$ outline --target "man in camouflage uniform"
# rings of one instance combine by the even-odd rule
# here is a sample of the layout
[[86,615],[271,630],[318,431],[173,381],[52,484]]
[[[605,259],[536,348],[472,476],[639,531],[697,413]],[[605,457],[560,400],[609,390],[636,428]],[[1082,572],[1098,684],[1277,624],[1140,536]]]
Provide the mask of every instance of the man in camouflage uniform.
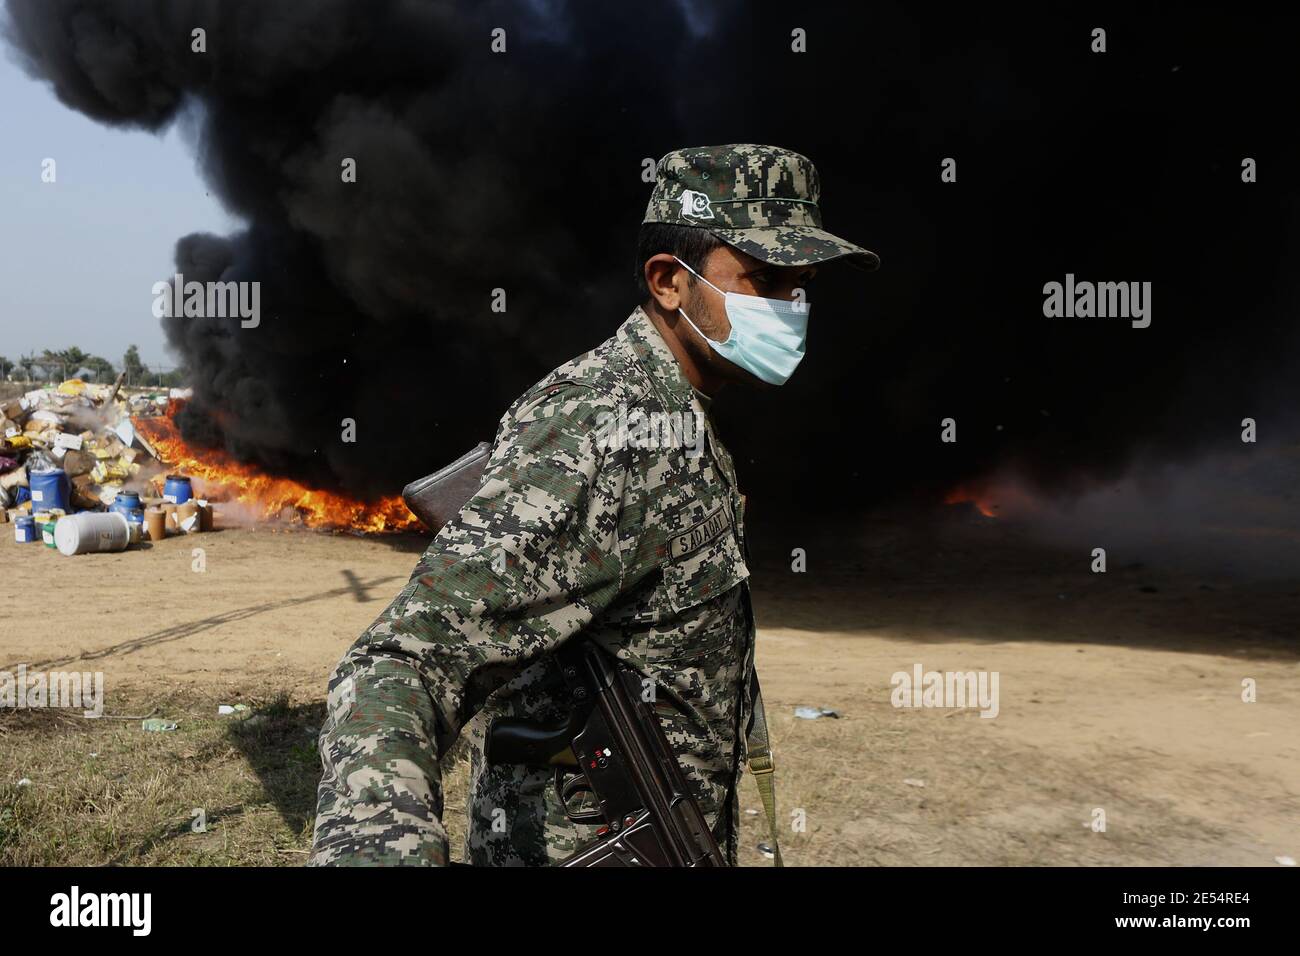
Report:
[[[561,860],[595,837],[595,827],[568,820],[545,768],[487,764],[482,755],[486,728],[499,715],[551,722],[566,712],[566,695],[553,652],[580,633],[654,683],[656,713],[729,864],[736,864],[739,815],[736,794],[755,708],[754,626],[749,593],[743,499],[730,456],[715,435],[707,413],[712,395],[726,382],[756,383],[756,375],[716,353],[730,337],[731,293],[795,301],[820,262],[843,258],[870,270],[877,256],[821,229],[818,174],[806,157],[771,146],[734,145],[680,150],[661,158],[639,241],[637,279],[644,301],[604,344],[554,370],[517,400],[501,420],[479,490],[431,542],[403,590],[341,660],[330,682],[327,718],[319,738],[323,762],[312,864],[447,864],[439,759],[463,731],[471,738],[471,778],[466,862],[477,865],[543,865]],[[645,422],[674,425],[646,439]]]

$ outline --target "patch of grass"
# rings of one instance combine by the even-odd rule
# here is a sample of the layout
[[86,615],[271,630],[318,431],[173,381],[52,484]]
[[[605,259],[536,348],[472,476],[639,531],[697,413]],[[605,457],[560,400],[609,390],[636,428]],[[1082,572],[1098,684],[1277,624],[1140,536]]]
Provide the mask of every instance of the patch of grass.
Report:
[[[285,693],[245,695],[248,715],[217,716],[217,703],[239,703],[241,698],[218,701],[183,695],[111,699],[109,712],[135,719],[83,719],[78,712],[50,711],[0,711],[0,866],[83,865],[301,865],[308,860],[320,767],[315,739],[324,715],[323,700],[294,701]],[[463,763],[445,777],[453,853],[458,855],[463,829],[456,831],[464,805],[465,768]],[[148,714],[177,723],[175,732],[144,732],[139,717]]]

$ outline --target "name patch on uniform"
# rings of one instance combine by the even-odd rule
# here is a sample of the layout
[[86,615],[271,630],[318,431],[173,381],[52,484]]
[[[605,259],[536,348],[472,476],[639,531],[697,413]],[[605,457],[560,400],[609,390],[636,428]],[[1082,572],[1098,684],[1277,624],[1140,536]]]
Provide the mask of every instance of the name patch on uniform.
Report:
[[729,519],[721,507],[684,532],[673,535],[670,541],[670,557],[676,560],[697,550],[715,539],[729,527]]

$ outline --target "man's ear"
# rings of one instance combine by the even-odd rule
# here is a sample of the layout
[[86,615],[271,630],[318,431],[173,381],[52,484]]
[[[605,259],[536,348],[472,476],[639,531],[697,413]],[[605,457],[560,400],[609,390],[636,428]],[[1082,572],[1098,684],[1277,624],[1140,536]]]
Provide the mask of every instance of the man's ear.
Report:
[[666,313],[675,313],[682,303],[681,292],[686,281],[684,275],[685,271],[675,257],[667,253],[659,253],[647,260],[643,266],[645,280],[651,296]]

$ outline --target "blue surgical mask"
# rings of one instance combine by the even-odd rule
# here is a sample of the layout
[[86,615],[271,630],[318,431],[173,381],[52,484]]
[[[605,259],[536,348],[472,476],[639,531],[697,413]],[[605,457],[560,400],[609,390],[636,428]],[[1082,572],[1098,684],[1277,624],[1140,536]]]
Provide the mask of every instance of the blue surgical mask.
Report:
[[724,297],[726,313],[732,330],[724,342],[714,341],[704,334],[682,309],[677,310],[717,354],[769,384],[780,385],[787,381],[805,355],[806,331],[811,308],[809,303],[753,296],[719,289],[681,260],[677,259],[691,273]]

